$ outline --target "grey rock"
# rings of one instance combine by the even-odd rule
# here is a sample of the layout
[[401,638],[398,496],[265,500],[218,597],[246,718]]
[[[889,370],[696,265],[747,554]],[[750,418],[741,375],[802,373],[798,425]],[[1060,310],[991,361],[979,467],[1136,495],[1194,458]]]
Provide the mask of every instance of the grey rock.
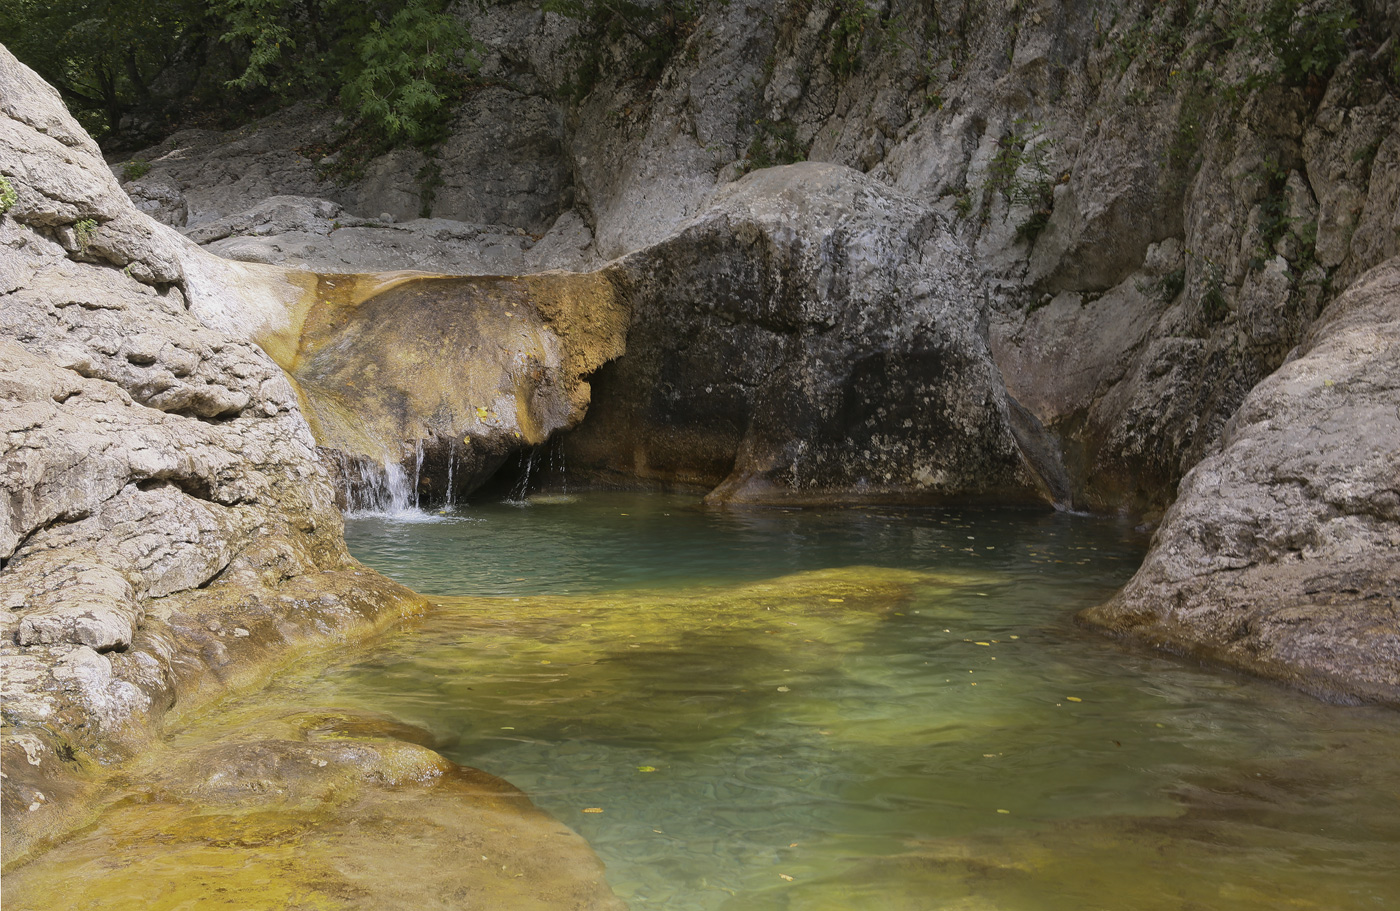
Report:
[[137,210],[158,222],[176,228],[184,228],[189,216],[188,205],[179,184],[166,173],[157,174],[125,183],[123,187],[131,198]]
[[1400,412],[1395,405],[1400,383],[1400,260],[1393,259],[1369,272],[1327,309],[1286,364],[1251,391],[1223,434],[1221,449],[1190,469],[1142,567],[1116,599],[1083,615],[1090,622],[1138,640],[1279,679],[1334,698],[1400,703],[1400,507]]
[[[185,709],[221,690],[268,657],[332,631],[370,628],[417,599],[355,563],[344,550],[333,490],[288,381],[268,356],[244,337],[201,324],[196,311],[229,330],[246,330],[251,317],[280,310],[300,291],[287,275],[219,261],[174,231],[139,213],[53,91],[0,47],[0,168],[15,189],[18,201],[0,219],[0,604],[0,685],[3,689],[3,827],[6,864],[71,824],[87,786],[83,762],[120,760],[141,747],[173,705]],[[213,622],[247,629],[249,635],[219,652],[190,632]]]
[[986,344],[986,315],[969,263],[940,218],[860,173],[841,166],[806,164],[757,171],[726,189],[711,208],[668,240],[625,258],[607,270],[625,290],[633,311],[625,355],[596,379],[588,419],[565,443],[570,470],[712,487],[711,499],[752,501],[933,500],[981,495],[1044,502],[1052,496],[1018,444],[1005,391]]
[[342,212],[342,206],[329,200],[307,197],[278,195],[264,199],[246,211],[204,222],[184,232],[188,238],[199,244],[206,244],[235,235],[281,235],[295,232],[328,235],[335,227],[334,219]]

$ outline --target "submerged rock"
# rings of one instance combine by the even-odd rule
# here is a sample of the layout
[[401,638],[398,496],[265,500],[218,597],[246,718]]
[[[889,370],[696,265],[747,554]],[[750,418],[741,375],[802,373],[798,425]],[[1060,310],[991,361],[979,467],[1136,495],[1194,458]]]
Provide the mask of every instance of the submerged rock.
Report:
[[1392,259],[1366,274],[1323,313],[1289,361],[1252,391],[1225,431],[1220,451],[1207,457],[1187,475],[1140,571],[1115,599],[1082,615],[1086,621],[1138,640],[1285,681],[1332,698],[1400,704],[1400,494],[1400,413],[1395,402],[1400,383],[1400,259]]
[[[398,740],[368,719],[343,716],[338,726],[357,730],[356,739],[290,738],[248,739],[247,733],[151,753],[105,794],[105,807],[85,832],[46,853],[42,862],[6,872],[6,904],[15,908],[48,909],[55,894],[80,907],[171,909],[190,906],[422,909],[471,907],[621,911],[624,907],[604,882],[602,864],[579,836],[532,804],[523,793],[496,777],[456,765],[430,749]],[[108,859],[94,869],[94,855]]]

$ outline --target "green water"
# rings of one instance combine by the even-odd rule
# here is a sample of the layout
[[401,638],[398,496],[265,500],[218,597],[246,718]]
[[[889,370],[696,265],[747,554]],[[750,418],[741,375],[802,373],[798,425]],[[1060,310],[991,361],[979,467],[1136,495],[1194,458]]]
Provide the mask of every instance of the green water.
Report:
[[[1073,612],[1108,597],[1138,565],[1146,541],[1116,522],[1027,511],[713,510],[676,496],[593,494],[477,507],[438,517],[350,520],[347,539],[360,559],[436,598],[441,606],[373,640],[310,654],[261,690],[217,702],[104,780],[100,811],[85,828],[3,877],[6,909],[345,911],[352,909],[551,911],[607,907],[593,850],[606,862],[607,884],[635,911],[1341,911],[1400,908],[1400,714],[1328,705],[1268,684],[1122,648],[1072,623]],[[553,820],[530,809],[505,785],[445,762],[444,756],[520,786]]]
[[594,494],[467,509],[434,522],[350,521],[347,540],[360,559],[422,592],[443,597],[443,609],[326,670],[281,683],[286,699],[377,712],[428,730],[445,756],[507,778],[584,837],[605,860],[612,888],[633,908],[698,909],[1384,909],[1400,907],[1400,717],[1389,711],[1331,706],[1261,683],[1167,658],[1131,653],[1072,625],[1072,613],[1107,597],[1136,569],[1146,541],[1121,523],[1041,512],[708,510],[678,496]]

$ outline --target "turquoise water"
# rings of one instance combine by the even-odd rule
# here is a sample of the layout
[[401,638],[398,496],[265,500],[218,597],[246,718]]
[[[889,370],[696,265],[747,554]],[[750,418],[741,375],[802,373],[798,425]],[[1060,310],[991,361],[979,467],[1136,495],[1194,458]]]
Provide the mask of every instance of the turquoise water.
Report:
[[1107,598],[1137,568],[1145,539],[1119,522],[1027,511],[719,510],[676,496],[589,494],[474,507],[426,521],[350,520],[347,539],[360,560],[443,602],[441,609],[332,667],[280,684],[301,702],[367,709],[424,728],[446,756],[506,778],[585,837],[607,864],[611,886],[632,908],[699,909],[1375,909],[1400,907],[1400,719],[1391,711],[1330,706],[1263,683],[1121,648],[1072,624],[1073,612]]

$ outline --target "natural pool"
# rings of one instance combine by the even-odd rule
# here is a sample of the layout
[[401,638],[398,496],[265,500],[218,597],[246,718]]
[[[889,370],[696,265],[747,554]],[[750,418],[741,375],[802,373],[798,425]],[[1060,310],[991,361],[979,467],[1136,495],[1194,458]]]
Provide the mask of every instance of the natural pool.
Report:
[[[349,545],[363,561],[441,601],[441,607],[378,640],[284,674],[267,690],[223,705],[171,739],[172,757],[210,738],[266,737],[297,719],[373,717],[461,763],[504,777],[585,838],[607,864],[609,884],[633,910],[1184,911],[1202,909],[1386,909],[1400,907],[1400,714],[1327,705],[1265,683],[1125,650],[1072,624],[1073,612],[1108,597],[1136,568],[1146,541],[1118,522],[1044,512],[949,510],[721,510],[679,496],[595,493],[472,507],[444,515],[349,520]],[[390,889],[434,876],[445,862],[408,816],[327,797],[253,810],[190,813],[146,789],[125,795],[90,832],[20,871],[16,907],[384,907],[317,876],[329,864]],[[329,849],[314,834],[355,808],[384,827]],[[64,905],[32,903],[56,883],[73,899]],[[183,891],[155,886],[180,877],[194,884]],[[158,811],[203,821],[146,819]],[[432,812],[452,816],[450,792]],[[467,907],[444,896],[434,907]]]
[[1104,599],[1133,573],[1146,542],[1116,521],[1024,511],[714,510],[677,497],[595,494],[475,508],[438,524],[351,521],[348,540],[360,559],[428,594],[489,596],[448,602],[443,612],[321,679],[317,693],[383,711],[435,732],[452,758],[506,777],[587,838],[608,864],[610,883],[633,909],[1328,909],[1400,907],[1400,717],[1389,711],[1329,706],[1273,686],[1170,659],[1131,654],[1070,622],[1074,611]]

